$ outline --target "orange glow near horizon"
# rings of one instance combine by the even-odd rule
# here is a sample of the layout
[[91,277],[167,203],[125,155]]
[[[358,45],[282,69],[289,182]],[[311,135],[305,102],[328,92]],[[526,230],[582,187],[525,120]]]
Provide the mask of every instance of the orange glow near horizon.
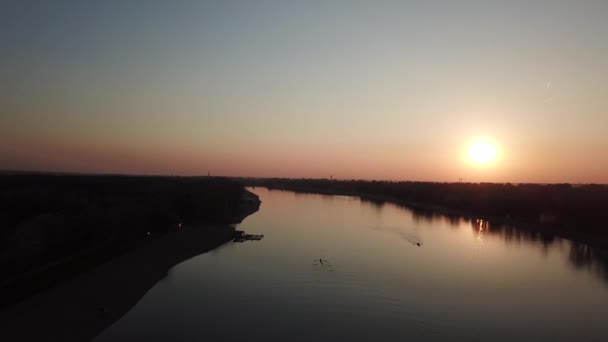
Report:
[[144,10],[133,2],[119,11],[104,2],[66,6],[40,1],[36,6],[4,5],[5,18],[0,24],[7,38],[0,59],[0,170],[100,173],[232,176],[454,182],[573,183],[608,183],[608,98],[604,93],[608,56],[606,45],[608,1],[582,6],[575,2],[539,1],[546,4],[508,6],[489,3],[467,6],[454,2],[424,5],[407,2],[332,2],[326,6],[296,5],[250,5],[199,1],[177,6],[171,2],[151,2]]

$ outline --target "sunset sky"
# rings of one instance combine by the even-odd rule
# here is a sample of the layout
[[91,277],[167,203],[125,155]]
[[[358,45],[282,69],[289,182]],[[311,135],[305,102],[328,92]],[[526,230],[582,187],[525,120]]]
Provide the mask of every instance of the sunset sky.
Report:
[[[526,182],[608,182],[608,1],[239,1],[5,1],[0,2],[0,169],[146,174],[207,175],[283,177],[321,177],[404,180]],[[495,159],[483,165],[473,162],[467,152],[470,145],[481,140],[495,148]]]

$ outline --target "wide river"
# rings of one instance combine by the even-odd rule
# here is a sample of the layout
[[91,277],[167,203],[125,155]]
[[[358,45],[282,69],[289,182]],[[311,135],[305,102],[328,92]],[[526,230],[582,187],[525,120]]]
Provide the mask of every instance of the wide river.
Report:
[[265,234],[261,241],[231,242],[213,251],[196,257],[175,266],[122,318],[96,338],[96,342],[109,341],[382,341],[471,340],[508,341],[521,340],[608,341],[608,259],[604,253],[570,241],[487,224],[481,221],[429,215],[391,204],[379,205],[350,197],[301,194],[257,188],[252,190],[263,200],[260,211],[247,218],[238,228],[252,234]]

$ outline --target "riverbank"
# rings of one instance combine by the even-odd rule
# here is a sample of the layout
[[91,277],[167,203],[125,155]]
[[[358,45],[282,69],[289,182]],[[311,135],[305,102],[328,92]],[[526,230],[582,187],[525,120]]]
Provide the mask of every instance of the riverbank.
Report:
[[591,234],[569,230],[557,225],[544,224],[537,222],[531,222],[522,218],[486,215],[463,210],[458,210],[439,206],[407,201],[385,196],[362,194],[354,195],[362,200],[378,203],[391,203],[405,207],[419,213],[421,212],[433,215],[440,215],[450,217],[458,217],[470,220],[480,219],[488,222],[493,225],[512,227],[532,233],[543,234],[547,234],[585,244],[592,247],[604,250],[608,250],[608,237],[604,236],[595,236]]
[[0,216],[5,224],[0,232],[0,265],[4,266],[0,279],[0,341],[88,341],[123,315],[176,264],[220,246],[234,238],[236,224],[259,209],[260,202],[256,195],[247,191],[240,185],[227,179],[199,177],[92,176],[76,175],[38,175],[20,174],[0,177]]
[[90,340],[121,317],[142,298],[148,290],[167,275],[167,271],[178,263],[214,249],[231,240],[234,234],[234,228],[219,225],[184,229],[180,231],[167,233],[163,236],[153,239],[141,247],[47,291],[39,293],[21,302],[3,309],[0,313],[0,341],[50,341],[77,342]]
[[259,186],[275,190],[283,190],[304,193],[351,196],[375,203],[391,203],[406,207],[423,216],[441,215],[449,217],[459,217],[473,220],[482,219],[494,225],[513,227],[530,233],[564,238],[585,244],[597,249],[608,250],[608,231],[604,229],[608,211],[608,187],[604,185],[532,184],[513,185],[507,184],[440,183],[371,181],[347,181],[320,179],[244,179],[237,179],[246,186]]
[[123,176],[88,175],[15,174],[0,176],[0,269],[0,307],[12,304],[48,288],[141,246],[152,236],[157,236],[178,230],[183,226],[227,225],[238,222],[257,209],[255,201],[248,201],[244,186],[224,178],[203,177]]

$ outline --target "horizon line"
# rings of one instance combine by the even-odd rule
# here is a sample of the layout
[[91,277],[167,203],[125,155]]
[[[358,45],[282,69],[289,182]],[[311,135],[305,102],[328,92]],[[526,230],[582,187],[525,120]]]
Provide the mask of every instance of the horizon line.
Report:
[[90,172],[68,171],[37,170],[0,169],[0,176],[5,175],[17,175],[21,174],[42,175],[71,176],[100,176],[123,177],[164,177],[171,178],[200,178],[204,177],[213,178],[242,179],[273,179],[296,180],[321,180],[344,181],[384,182],[405,183],[425,183],[448,184],[498,184],[505,185],[509,184],[514,185],[573,185],[577,186],[592,185],[608,186],[608,183],[597,183],[591,182],[587,183],[561,182],[487,182],[457,181],[440,181],[418,180],[375,179],[353,178],[338,178],[334,177],[330,178],[314,177],[291,177],[269,176],[262,177],[256,176],[236,176],[214,175],[206,175],[202,174],[198,175],[160,174],[116,173]]

